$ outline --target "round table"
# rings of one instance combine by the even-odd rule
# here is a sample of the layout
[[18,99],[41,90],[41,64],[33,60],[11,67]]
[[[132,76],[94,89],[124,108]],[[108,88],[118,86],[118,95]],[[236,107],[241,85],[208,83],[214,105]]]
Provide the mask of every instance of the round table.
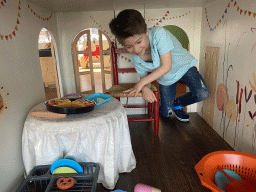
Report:
[[131,172],[136,166],[136,162],[132,148],[131,143],[127,117],[125,109],[117,99],[113,98],[105,104],[96,107],[91,111],[87,113],[77,114],[68,114],[66,117],[53,119],[45,118],[33,117],[29,114],[33,111],[47,111],[46,107],[44,103],[41,103],[32,108],[29,113],[24,124],[22,139],[22,152],[25,169],[28,175],[35,166],[42,165],[50,165],[57,160],[64,158],[72,159],[78,162],[97,162],[100,166],[100,171],[98,179],[98,183],[102,183],[105,188],[114,189],[116,183],[119,177],[119,173],[126,172]]

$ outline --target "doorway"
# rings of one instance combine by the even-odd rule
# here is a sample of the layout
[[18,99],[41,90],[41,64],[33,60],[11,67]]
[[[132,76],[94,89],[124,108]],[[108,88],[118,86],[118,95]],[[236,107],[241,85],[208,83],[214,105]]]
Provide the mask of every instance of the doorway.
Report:
[[46,100],[50,100],[51,99],[60,97],[59,81],[57,71],[57,67],[55,58],[55,51],[54,47],[50,33],[46,28],[42,28],[39,35],[38,44],[39,53],[41,69],[42,73],[44,87]]

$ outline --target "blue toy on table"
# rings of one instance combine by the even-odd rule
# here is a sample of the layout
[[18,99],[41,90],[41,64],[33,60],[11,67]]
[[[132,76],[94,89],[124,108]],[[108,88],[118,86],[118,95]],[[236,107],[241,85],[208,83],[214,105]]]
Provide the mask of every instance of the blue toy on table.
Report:
[[[109,101],[110,99],[111,101],[112,96],[101,93],[95,93],[89,96],[83,98],[85,99],[92,100],[93,100],[97,103],[96,104],[95,106],[99,106]],[[103,101],[98,101],[101,100]]]

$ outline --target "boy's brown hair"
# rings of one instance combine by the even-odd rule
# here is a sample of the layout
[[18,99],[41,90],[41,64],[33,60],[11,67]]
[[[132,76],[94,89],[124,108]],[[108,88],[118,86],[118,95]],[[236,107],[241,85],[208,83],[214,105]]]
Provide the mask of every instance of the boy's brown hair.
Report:
[[121,11],[117,16],[114,20],[113,18],[109,24],[109,26],[111,31],[116,37],[118,41],[122,44],[122,41],[127,38],[134,35],[139,34],[145,34],[147,31],[147,26],[143,17],[139,11],[132,9],[128,9]]

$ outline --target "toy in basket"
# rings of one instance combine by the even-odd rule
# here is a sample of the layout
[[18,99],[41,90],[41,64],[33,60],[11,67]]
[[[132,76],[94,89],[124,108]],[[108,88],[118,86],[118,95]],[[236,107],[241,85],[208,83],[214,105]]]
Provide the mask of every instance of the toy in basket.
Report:
[[[215,183],[214,181],[215,177],[215,175],[220,169],[227,169],[233,172],[234,172],[240,176],[242,180],[249,182],[253,187],[256,187],[256,156],[241,152],[231,151],[218,151],[206,155],[199,161],[195,167],[195,169],[201,181],[201,184],[214,192],[223,192],[223,190],[218,187]],[[228,189],[227,192],[229,192]]]
[[[235,179],[226,173],[226,171],[224,171],[219,165],[218,168],[220,171],[222,173],[228,178],[230,182],[225,186],[226,191],[229,192],[241,192],[239,191],[248,192],[252,192],[256,191],[256,187],[255,187],[248,182],[249,181],[243,180],[241,178],[238,180]],[[217,186],[219,187],[218,184]]]

